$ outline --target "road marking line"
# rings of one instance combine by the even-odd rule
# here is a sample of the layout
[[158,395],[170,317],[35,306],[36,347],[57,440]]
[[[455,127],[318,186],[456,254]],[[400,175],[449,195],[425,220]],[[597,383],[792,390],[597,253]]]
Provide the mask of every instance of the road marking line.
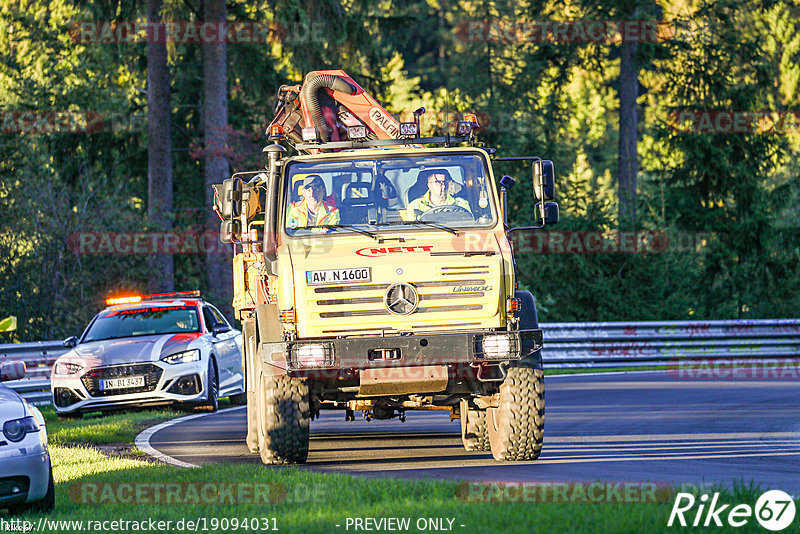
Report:
[[771,451],[773,447],[778,446],[782,448],[794,448],[800,451],[800,446],[792,443],[788,443],[784,442],[780,443],[771,442],[769,443],[729,443],[696,445],[676,444],[666,444],[658,446],[645,447],[635,446],[617,446],[587,447],[582,445],[574,447],[546,447],[547,451],[552,452],[556,451],[563,452],[589,452],[628,451],[633,452],[637,451],[658,450],[663,450],[672,448],[689,449],[707,449],[731,447],[749,449],[757,449],[761,447],[769,447]]
[[[745,451],[737,450],[703,451],[689,452],[671,451],[635,452],[630,455],[602,456],[608,451],[598,451],[601,456],[593,456],[587,451],[564,451],[556,459],[583,458],[616,458],[620,459],[637,458],[644,458],[657,459],[653,457],[659,455],[665,459],[685,459],[702,458],[709,454],[719,455],[717,457],[724,458],[737,456],[745,454],[761,455],[761,449],[751,448]],[[763,455],[769,455],[779,452],[800,455],[800,448],[793,447],[791,448],[763,449]],[[570,452],[577,453],[584,452],[579,456],[563,456]],[[542,454],[544,459],[545,454],[554,452],[543,448]]]
[[[164,463],[178,467],[185,468],[191,468],[200,467],[198,465],[182,461],[162,453],[151,446],[150,441],[151,437],[156,433],[166,428],[191,420],[214,414],[210,412],[190,415],[167,421],[146,429],[139,433],[134,442],[137,448],[138,448],[150,456]],[[219,414],[246,408],[242,406],[232,407],[215,412]]]
[[785,438],[800,439],[800,432],[736,432],[732,433],[718,433],[654,434],[615,435],[573,436],[547,436],[547,442],[584,443],[598,442],[645,441],[658,441],[663,442],[685,440],[709,440],[732,439],[750,439]]
[[[555,458],[549,459],[543,456],[535,461],[522,461],[499,465],[511,468],[515,466],[530,465],[605,462],[652,461],[666,461],[707,459],[741,457],[776,456],[787,456],[800,455],[800,451],[791,453],[754,453],[730,455],[709,455],[683,458],[679,457],[660,458],[656,457],[642,457],[620,458],[615,457],[566,459]],[[395,464],[383,463],[380,467],[387,471],[433,469],[447,469],[457,467],[468,467],[473,468],[498,466],[498,463],[489,456],[482,462],[479,456],[467,456],[462,460],[444,461],[434,467],[427,465],[422,465],[418,462],[411,463],[407,462]],[[310,462],[306,466],[318,470],[329,470],[343,472],[375,471],[375,465],[349,465],[343,470],[340,462],[328,460],[326,465],[320,465]]]

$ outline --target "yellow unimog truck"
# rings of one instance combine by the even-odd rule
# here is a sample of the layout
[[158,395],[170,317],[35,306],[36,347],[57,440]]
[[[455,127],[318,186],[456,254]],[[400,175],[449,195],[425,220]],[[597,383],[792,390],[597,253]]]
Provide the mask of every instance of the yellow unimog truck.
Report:
[[[469,115],[457,123],[455,136],[420,137],[419,118],[425,110],[415,111],[414,122],[399,122],[342,71],[311,72],[301,85],[280,87],[275,119],[266,132],[274,143],[264,148],[269,164],[262,170],[236,174],[215,188],[215,207],[222,217],[221,241],[233,244],[234,310],[243,325],[243,354],[247,388],[248,447],[267,464],[305,462],[309,451],[309,424],[324,410],[341,410],[349,421],[358,410],[368,419],[404,418],[412,410],[445,410],[461,421],[462,440],[467,451],[491,451],[496,460],[535,460],[542,449],[545,407],[544,382],[541,359],[542,338],[532,294],[518,290],[510,232],[537,229],[558,220],[552,162],[535,157],[501,158],[475,141],[476,119]],[[534,226],[508,229],[506,191],[516,183],[508,175],[496,182],[494,161],[529,160],[532,168],[531,203],[535,205]],[[290,145],[299,155],[290,156],[285,145]]]

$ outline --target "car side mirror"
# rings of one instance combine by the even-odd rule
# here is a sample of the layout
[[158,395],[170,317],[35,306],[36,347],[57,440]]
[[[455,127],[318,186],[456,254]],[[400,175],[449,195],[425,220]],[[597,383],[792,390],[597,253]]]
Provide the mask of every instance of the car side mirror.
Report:
[[215,323],[212,327],[212,334],[215,336],[221,333],[227,332],[231,330],[231,328],[229,325],[222,323]]
[[[559,220],[559,207],[557,203],[553,202],[544,202],[544,224],[556,224]],[[542,204],[540,203],[536,205],[537,221],[542,221],[541,213],[541,208]]]
[[19,380],[25,377],[26,371],[25,363],[21,361],[11,361],[0,364],[0,381],[8,381]]
[[532,163],[532,176],[534,195],[537,201],[548,201],[555,199],[554,172],[554,166],[552,161],[548,160],[537,160]]
[[242,211],[243,189],[243,183],[241,179],[237,177],[224,180],[221,187],[218,191],[218,195],[222,197],[220,201],[221,205],[221,211],[222,217],[226,220],[232,219],[240,216]]
[[63,341],[62,344],[64,347],[70,349],[75,347],[78,343],[78,338],[75,336],[70,336]]

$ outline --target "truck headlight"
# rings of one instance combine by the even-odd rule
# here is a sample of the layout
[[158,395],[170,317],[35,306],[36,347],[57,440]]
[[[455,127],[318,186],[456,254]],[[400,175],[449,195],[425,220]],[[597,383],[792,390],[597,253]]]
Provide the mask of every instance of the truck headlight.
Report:
[[293,350],[294,362],[297,367],[314,368],[326,367],[333,365],[333,351],[331,345],[321,344],[303,344],[295,345]]
[[499,335],[488,335],[484,336],[481,343],[483,355],[484,359],[501,359],[514,358],[518,357],[518,351],[517,344],[512,340],[508,334],[501,334]]
[[8,440],[15,443],[22,441],[29,432],[37,432],[40,430],[38,424],[33,416],[28,416],[23,418],[5,422],[3,426],[3,433]]
[[161,358],[161,360],[167,363],[172,365],[188,363],[194,362],[200,360],[200,349],[194,349],[192,350],[178,353],[167,356]]
[[64,362],[56,361],[54,368],[54,373],[57,375],[72,375],[77,373],[83,369],[85,365],[76,361],[62,361]]

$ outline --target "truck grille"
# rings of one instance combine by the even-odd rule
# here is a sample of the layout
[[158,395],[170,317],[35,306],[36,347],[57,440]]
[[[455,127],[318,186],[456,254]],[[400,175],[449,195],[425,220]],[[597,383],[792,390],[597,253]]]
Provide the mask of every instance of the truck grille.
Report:
[[[148,392],[155,390],[163,372],[161,368],[151,363],[144,364],[136,364],[108,367],[104,367],[93,369],[86,373],[81,379],[82,382],[92,397],[99,397]],[[104,379],[130,377],[132,376],[144,376],[145,382],[144,386],[128,388],[124,388],[101,391],[99,381]]]
[[[384,306],[384,296],[389,284],[354,284],[340,286],[318,287],[313,290],[320,297],[313,302],[321,318],[332,318],[378,316],[388,316],[392,315]],[[419,306],[413,314],[482,310],[483,304],[458,304],[459,300],[473,298],[483,298],[486,292],[478,290],[451,293],[446,291],[455,287],[481,287],[486,285],[486,279],[463,279],[435,281],[409,282],[419,293]],[[333,311],[325,307],[356,305],[358,309],[339,310]],[[336,294],[355,292],[353,296]]]

